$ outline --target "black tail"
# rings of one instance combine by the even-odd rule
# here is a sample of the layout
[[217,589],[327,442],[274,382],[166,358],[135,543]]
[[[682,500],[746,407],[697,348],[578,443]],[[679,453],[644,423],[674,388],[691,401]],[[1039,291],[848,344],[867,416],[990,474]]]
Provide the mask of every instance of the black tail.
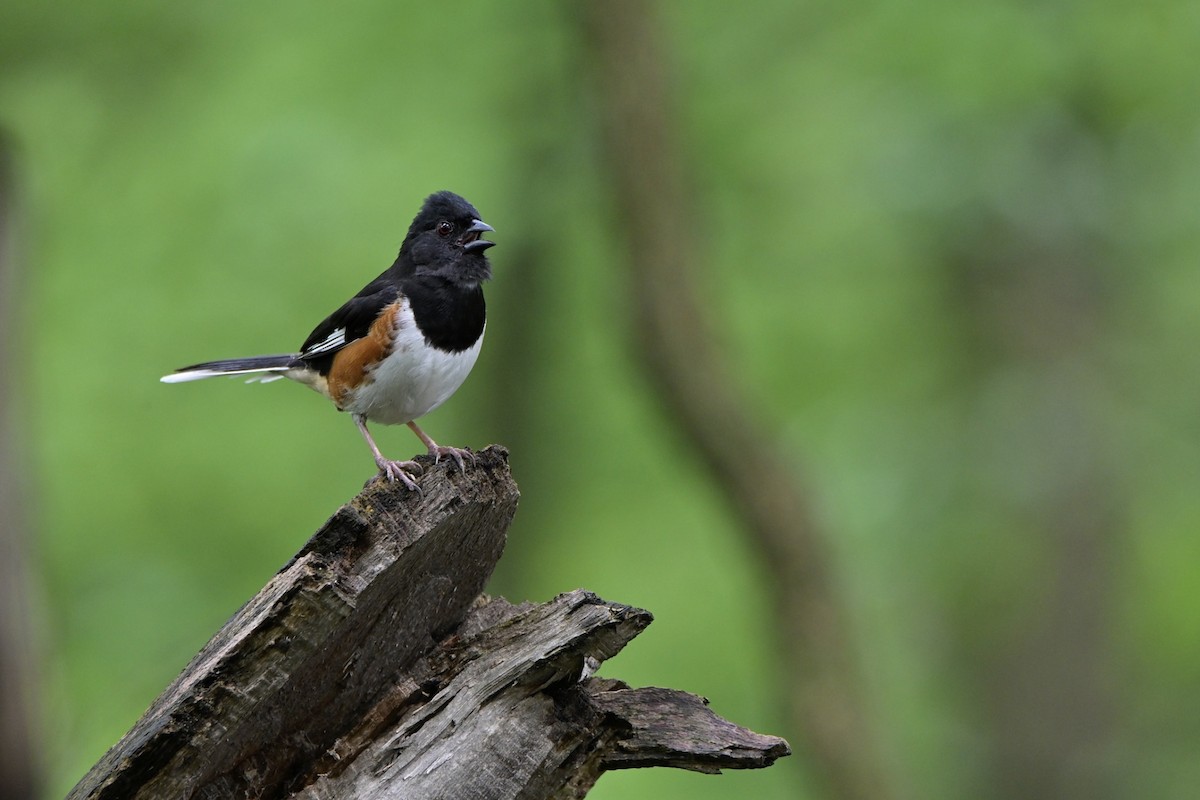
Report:
[[172,373],[161,378],[162,382],[171,383],[184,382],[222,375],[228,375],[267,372],[283,372],[297,365],[298,356],[294,354],[280,354],[205,362],[177,369]]

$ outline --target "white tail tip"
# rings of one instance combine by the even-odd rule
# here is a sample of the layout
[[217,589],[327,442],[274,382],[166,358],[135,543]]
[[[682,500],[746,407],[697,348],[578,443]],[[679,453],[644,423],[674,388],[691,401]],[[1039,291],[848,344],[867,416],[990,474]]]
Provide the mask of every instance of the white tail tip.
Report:
[[224,374],[222,373],[210,370],[199,370],[195,371],[167,374],[161,377],[160,381],[164,383],[179,383],[193,381]]
[[259,380],[266,383],[286,376],[278,373],[286,372],[288,368],[275,368],[265,369],[251,369],[223,371],[219,370],[201,369],[169,374],[161,377],[160,381],[167,384],[188,382],[213,377],[225,376],[254,375],[248,382]]

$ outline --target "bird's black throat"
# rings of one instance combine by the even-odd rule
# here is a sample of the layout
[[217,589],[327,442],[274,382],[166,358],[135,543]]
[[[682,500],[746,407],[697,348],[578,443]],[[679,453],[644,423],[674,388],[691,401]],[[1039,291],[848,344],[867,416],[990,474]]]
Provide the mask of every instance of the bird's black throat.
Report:
[[430,345],[445,352],[461,352],[471,348],[483,333],[486,319],[486,309],[483,291],[480,285],[469,286],[435,275],[420,275],[401,280],[401,290],[408,299],[416,324]]

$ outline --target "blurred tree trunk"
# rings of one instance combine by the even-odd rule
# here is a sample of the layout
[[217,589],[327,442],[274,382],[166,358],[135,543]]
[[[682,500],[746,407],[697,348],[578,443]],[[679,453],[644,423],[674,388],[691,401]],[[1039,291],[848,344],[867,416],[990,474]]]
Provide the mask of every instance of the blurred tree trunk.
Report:
[[[513,207],[521,211],[511,220],[525,228],[505,231],[503,274],[489,290],[489,306],[498,310],[489,316],[488,355],[481,364],[488,386],[478,418],[484,419],[490,440],[504,442],[511,452],[527,494],[533,498],[522,513],[526,530],[533,532],[547,529],[539,520],[539,499],[555,495],[555,480],[562,475],[561,463],[552,453],[561,444],[550,437],[533,435],[546,411],[547,386],[555,384],[553,340],[545,335],[548,310],[556,306],[551,268],[553,240],[561,232],[543,221],[561,219],[562,195],[559,178],[567,169],[561,144],[566,125],[544,124],[544,138],[531,132],[521,140],[526,148],[518,154],[511,195]],[[540,117],[545,124],[546,109],[566,107],[570,98],[562,96],[562,77],[544,69],[529,69],[518,94],[508,98],[508,105],[520,119]],[[530,561],[537,544],[526,537],[511,545],[493,578],[497,593],[519,595],[529,592],[521,579],[532,572]]]
[[16,370],[14,363],[15,342],[22,340],[17,334],[15,292],[17,281],[15,273],[13,235],[15,204],[14,158],[7,137],[0,130],[0,800],[25,800],[37,796],[40,784],[37,766],[40,762],[33,732],[34,688],[33,651],[29,619],[29,587],[24,518],[20,501],[23,481],[19,473],[13,438],[16,429],[11,400]]
[[578,16],[605,137],[603,159],[617,210],[617,225],[611,233],[626,247],[638,356],[671,421],[700,456],[715,483],[736,510],[763,563],[777,607],[776,622],[792,728],[802,740],[813,771],[829,797],[879,800],[895,793],[883,763],[865,698],[848,618],[825,537],[815,521],[789,460],[754,417],[754,402],[738,390],[743,384],[725,359],[714,334],[720,305],[705,303],[694,277],[703,263],[695,212],[686,178],[670,87],[668,60],[654,3],[631,0],[592,0]]
[[[999,571],[996,564],[979,564],[975,591],[991,581],[999,606],[985,611],[989,621],[1003,620],[980,639],[978,613],[963,621],[962,634],[993,729],[992,775],[984,780],[999,796],[1024,800],[1092,800],[1113,795],[1114,785],[1106,771],[1115,720],[1110,680],[1114,547],[1122,526],[1116,469],[1104,417],[1105,387],[1102,358],[1107,318],[1103,248],[1058,197],[1041,209],[1042,199],[1030,197],[1025,220],[985,212],[956,261],[956,303],[963,303],[976,379],[972,388],[979,414],[973,421],[978,451],[969,454],[972,473],[979,473],[1011,522],[1013,540],[1005,545],[1021,554],[1021,561]],[[1039,155],[1045,175],[1053,176],[1068,154],[1093,143],[1077,129],[1050,131]]]

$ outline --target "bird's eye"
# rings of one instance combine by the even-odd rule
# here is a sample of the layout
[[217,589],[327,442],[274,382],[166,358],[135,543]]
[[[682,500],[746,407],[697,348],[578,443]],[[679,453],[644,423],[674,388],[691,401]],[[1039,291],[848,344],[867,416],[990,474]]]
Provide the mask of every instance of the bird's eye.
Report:
[[449,236],[454,231],[454,226],[449,221],[443,220],[438,223],[436,227],[436,231],[440,236],[445,237]]

